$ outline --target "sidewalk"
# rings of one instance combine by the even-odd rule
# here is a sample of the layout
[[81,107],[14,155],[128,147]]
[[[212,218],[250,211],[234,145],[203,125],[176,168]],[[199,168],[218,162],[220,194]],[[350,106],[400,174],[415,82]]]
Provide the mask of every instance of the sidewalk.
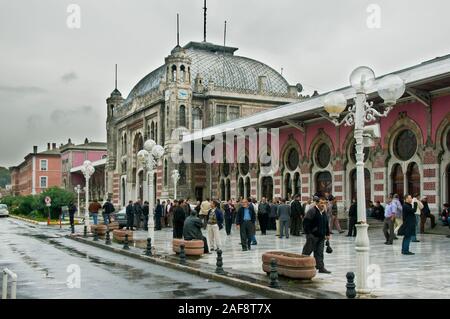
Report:
[[[447,296],[441,292],[450,289],[450,273],[441,270],[450,262],[449,246],[450,240],[444,236],[432,235],[427,234],[418,236],[422,243],[411,243],[411,251],[415,252],[416,256],[405,256],[400,253],[401,239],[396,241],[393,246],[385,246],[381,228],[375,227],[369,228],[370,246],[370,261],[374,270],[379,269],[380,273],[379,280],[374,272],[369,281],[375,284],[371,294],[363,298],[431,298],[440,299]],[[300,253],[305,242],[305,236],[286,239],[277,238],[274,231],[269,231],[267,236],[257,235],[258,245],[248,252],[241,251],[240,240],[237,230],[233,227],[232,236],[226,236],[225,232],[221,230],[224,270],[237,278],[256,283],[267,284],[269,279],[262,270],[261,254],[270,250],[277,250]],[[318,274],[310,283],[280,278],[283,290],[314,298],[345,298],[346,272],[351,271],[356,273],[354,239],[345,237],[345,233],[339,236],[336,232],[331,242],[334,251],[332,255],[325,254],[325,263],[328,270],[332,271],[332,275]],[[150,231],[152,244],[157,255],[162,255],[163,259],[174,263],[178,263],[178,258],[172,251],[172,229],[166,228],[158,232]],[[192,266],[214,272],[216,261],[216,253],[212,253],[190,262]],[[137,241],[133,250],[136,254],[142,254],[145,246],[148,232],[136,231],[134,236]],[[117,249],[123,245],[114,244]],[[104,240],[98,243],[104,244]]]

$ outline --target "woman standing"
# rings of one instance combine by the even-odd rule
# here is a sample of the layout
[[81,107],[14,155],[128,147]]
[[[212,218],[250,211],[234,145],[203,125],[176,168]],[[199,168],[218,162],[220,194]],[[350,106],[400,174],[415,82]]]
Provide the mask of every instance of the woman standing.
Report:
[[221,246],[221,242],[220,231],[223,227],[223,213],[220,211],[219,206],[220,204],[216,201],[211,201],[211,207],[206,218],[207,218],[207,228],[208,238],[210,250],[218,250]]

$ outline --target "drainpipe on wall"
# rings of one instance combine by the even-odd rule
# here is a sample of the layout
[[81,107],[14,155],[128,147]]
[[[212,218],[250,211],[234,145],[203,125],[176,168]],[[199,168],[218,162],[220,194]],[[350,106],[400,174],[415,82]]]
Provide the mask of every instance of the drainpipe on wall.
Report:
[[36,195],[36,157],[34,156],[32,156],[32,195]]

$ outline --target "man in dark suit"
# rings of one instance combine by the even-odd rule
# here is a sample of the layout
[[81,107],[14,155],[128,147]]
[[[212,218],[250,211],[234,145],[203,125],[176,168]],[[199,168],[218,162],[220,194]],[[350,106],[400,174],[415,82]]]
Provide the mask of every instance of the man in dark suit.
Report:
[[297,194],[295,195],[295,199],[291,204],[291,226],[290,231],[291,235],[296,236],[300,236],[302,220],[302,218],[304,214],[304,209],[300,201],[300,196],[301,195]]
[[174,203],[173,220],[173,238],[182,239],[183,237],[183,231],[184,223],[186,218],[186,214],[185,211],[183,207],[183,202],[185,201],[181,200],[177,201],[175,199]]
[[324,254],[325,240],[329,240],[330,234],[328,219],[326,214],[327,204],[326,200],[315,197],[314,199],[315,205],[310,208],[305,217],[304,222],[304,228],[307,239],[305,245],[304,245],[302,254],[309,256],[313,251],[316,262],[316,267],[319,271],[319,273],[323,273],[330,274],[331,272],[326,269],[324,265]]
[[252,236],[254,235],[255,231],[256,214],[253,206],[249,205],[248,199],[243,198],[242,205],[239,209],[236,219],[236,223],[237,227],[240,231],[242,250],[246,251],[251,249]]
[[133,230],[134,226],[134,215],[133,202],[131,201],[129,201],[129,203],[126,208],[127,224],[127,230]]
[[349,226],[348,233],[347,237],[356,237],[356,233],[357,215],[357,203],[355,199],[353,199],[352,203],[349,209]]
[[403,203],[403,208],[402,212],[403,216],[403,223],[398,231],[398,235],[402,235],[404,236],[402,244],[402,255],[415,255],[411,252],[409,250],[411,239],[416,233],[416,221],[415,214],[418,205],[418,201],[415,197],[414,200],[411,195],[406,195],[404,205]]

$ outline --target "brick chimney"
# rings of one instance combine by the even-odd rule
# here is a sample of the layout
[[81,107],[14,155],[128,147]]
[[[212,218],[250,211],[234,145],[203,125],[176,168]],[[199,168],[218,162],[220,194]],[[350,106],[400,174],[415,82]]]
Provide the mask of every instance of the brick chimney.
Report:
[[47,143],[47,150],[50,150],[51,148],[51,143]]
[[33,146],[33,154],[37,154],[38,148],[38,146]]
[[58,143],[52,143],[52,148],[53,150],[57,148],[56,145]]

